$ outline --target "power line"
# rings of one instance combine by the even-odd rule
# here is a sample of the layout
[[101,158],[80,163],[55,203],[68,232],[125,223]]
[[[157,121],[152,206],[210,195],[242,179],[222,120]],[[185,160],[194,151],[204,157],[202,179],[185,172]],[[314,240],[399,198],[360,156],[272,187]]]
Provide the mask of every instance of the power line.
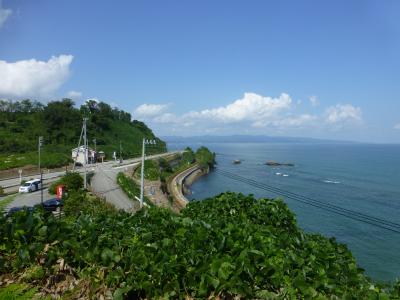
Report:
[[245,183],[266,191],[279,195],[281,195],[291,199],[314,207],[344,216],[348,218],[372,225],[374,226],[400,234],[400,224],[375,217],[366,214],[351,210],[327,203],[301,195],[297,194],[274,187],[227,171],[219,169],[215,169],[216,172],[221,175],[237,181]]
[[361,217],[370,219],[372,221],[382,222],[389,226],[393,226],[399,228],[400,228],[400,224],[382,219],[378,218],[362,213],[331,204],[327,203],[308,197],[288,191],[283,190],[266,184],[265,183],[261,183],[254,180],[250,179],[244,177],[227,171],[221,170],[216,170],[220,172],[224,172],[227,174],[235,176],[243,180],[244,180],[258,184],[260,184],[269,189],[276,194],[282,194],[289,195],[291,196],[300,198],[307,201],[311,201],[317,204],[326,206],[332,209],[336,209],[345,211],[352,214],[355,214]]

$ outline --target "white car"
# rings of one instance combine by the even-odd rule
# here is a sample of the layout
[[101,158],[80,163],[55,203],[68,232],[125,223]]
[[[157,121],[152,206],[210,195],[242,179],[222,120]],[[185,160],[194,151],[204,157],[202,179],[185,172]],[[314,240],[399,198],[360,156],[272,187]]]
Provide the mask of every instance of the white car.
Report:
[[19,188],[19,192],[22,193],[27,193],[39,190],[42,188],[40,179],[35,179],[26,182],[22,185]]

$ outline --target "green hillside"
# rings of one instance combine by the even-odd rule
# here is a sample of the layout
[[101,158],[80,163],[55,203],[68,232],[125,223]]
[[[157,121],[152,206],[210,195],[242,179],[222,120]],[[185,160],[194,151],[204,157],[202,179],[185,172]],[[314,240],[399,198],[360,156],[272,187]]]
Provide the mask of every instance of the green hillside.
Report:
[[44,167],[52,167],[64,165],[71,161],[71,149],[77,147],[81,131],[83,116],[88,118],[88,131],[89,147],[94,148],[94,140],[96,138],[97,150],[106,152],[106,157],[110,159],[114,150],[119,154],[121,144],[123,158],[141,155],[141,142],[143,137],[157,140],[157,146],[147,147],[147,153],[154,153],[166,151],[166,144],[154,136],[153,132],[143,123],[132,119],[129,113],[112,107],[104,102],[88,101],[78,109],[72,100],[64,99],[60,101],[52,101],[45,105],[39,102],[28,100],[13,102],[0,100],[0,169],[5,169],[37,163],[37,143],[39,135],[44,137],[42,161]]

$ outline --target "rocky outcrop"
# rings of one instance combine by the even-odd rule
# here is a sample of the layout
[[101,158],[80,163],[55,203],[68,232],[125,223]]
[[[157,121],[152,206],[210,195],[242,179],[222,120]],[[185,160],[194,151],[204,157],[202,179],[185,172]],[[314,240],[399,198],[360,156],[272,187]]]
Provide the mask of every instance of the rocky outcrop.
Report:
[[294,166],[294,164],[292,163],[281,163],[273,161],[267,161],[265,164],[269,166]]

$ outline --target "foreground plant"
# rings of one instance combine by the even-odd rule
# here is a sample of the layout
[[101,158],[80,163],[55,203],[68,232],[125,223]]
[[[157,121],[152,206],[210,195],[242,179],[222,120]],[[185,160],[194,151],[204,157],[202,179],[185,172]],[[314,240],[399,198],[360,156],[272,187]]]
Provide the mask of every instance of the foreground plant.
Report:
[[60,264],[77,279],[88,283],[74,287],[94,291],[112,291],[114,298],[200,298],[217,297],[221,298],[296,299],[385,299],[398,297],[398,286],[393,289],[377,287],[364,275],[346,246],[321,236],[304,233],[297,225],[294,216],[283,201],[263,199],[256,200],[253,196],[231,193],[225,193],[210,199],[191,203],[178,215],[164,209],[153,207],[141,211],[134,215],[115,210],[100,200],[78,193],[73,193],[66,201],[65,217],[60,220],[42,211],[18,213],[10,219],[0,219],[0,273],[5,274],[29,273],[39,290],[49,277],[60,273]]

